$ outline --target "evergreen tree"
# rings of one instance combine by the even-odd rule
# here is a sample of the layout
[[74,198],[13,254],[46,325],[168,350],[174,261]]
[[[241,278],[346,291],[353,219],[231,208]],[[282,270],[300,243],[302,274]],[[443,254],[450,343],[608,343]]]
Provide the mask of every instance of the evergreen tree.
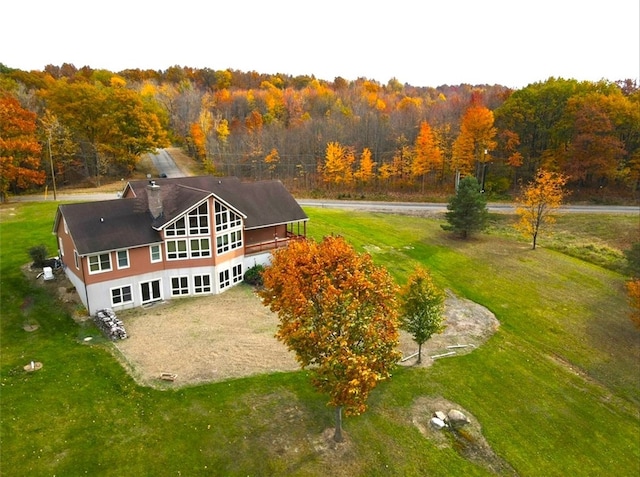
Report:
[[460,182],[455,196],[450,197],[447,207],[448,211],[445,215],[448,225],[442,225],[443,229],[452,231],[458,234],[464,239],[469,238],[474,232],[481,231],[485,228],[488,217],[488,211],[485,198],[481,191],[480,185],[475,177],[471,176],[465,176]]

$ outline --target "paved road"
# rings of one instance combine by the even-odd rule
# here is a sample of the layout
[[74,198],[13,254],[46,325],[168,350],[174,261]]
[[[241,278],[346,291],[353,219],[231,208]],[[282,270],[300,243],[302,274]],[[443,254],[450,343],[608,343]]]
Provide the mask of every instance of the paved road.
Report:
[[178,167],[169,152],[165,149],[160,149],[155,153],[150,153],[148,154],[157,170],[159,175],[165,174],[169,178],[183,177],[184,175],[182,171]]
[[[365,201],[329,200],[299,199],[298,203],[302,206],[325,208],[335,208],[351,210],[358,210],[375,211],[399,213],[434,213],[447,212],[446,204],[440,203],[383,202]],[[566,205],[559,208],[559,212],[586,213],[625,214],[636,214],[640,215],[640,207],[634,206],[613,206],[579,205]],[[490,203],[486,205],[490,212],[501,213],[515,213],[515,208],[514,204]]]
[[[352,210],[375,211],[410,214],[417,214],[440,213],[446,212],[446,204],[440,203],[383,202],[367,201],[327,200],[299,199],[299,204],[304,207],[334,208]],[[565,205],[559,210],[563,212],[584,213],[617,214],[640,214],[640,206],[601,206],[579,205]],[[149,154],[159,174],[166,174],[168,178],[183,177],[184,173],[180,170],[167,150],[160,149],[154,154]],[[119,197],[116,193],[109,194],[101,193],[94,194],[57,194],[58,201],[90,201],[115,199]],[[487,205],[490,212],[501,213],[515,213],[515,208],[514,204],[491,203]],[[36,195],[12,197],[10,201],[17,202],[53,200],[52,193],[46,198],[42,195]]]

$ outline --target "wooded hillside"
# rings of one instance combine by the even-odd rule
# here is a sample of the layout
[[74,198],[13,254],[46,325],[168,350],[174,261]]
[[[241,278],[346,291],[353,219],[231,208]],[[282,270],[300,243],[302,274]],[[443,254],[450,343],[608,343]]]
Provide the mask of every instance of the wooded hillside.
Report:
[[123,178],[133,173],[142,153],[172,144],[182,146],[211,173],[251,179],[279,178],[293,189],[327,193],[368,195],[398,193],[421,196],[450,194],[457,177],[474,174],[488,193],[498,196],[510,193],[519,182],[532,179],[540,166],[569,175],[569,187],[586,197],[636,197],[640,174],[640,90],[634,80],[585,82],[570,79],[550,78],[515,91],[499,85],[469,85],[417,87],[391,80],[386,85],[370,79],[324,81],[311,76],[266,75],[252,72],[171,67],[164,71],[136,70],[113,72],[69,65],[46,66],[43,71],[20,71],[0,64],[0,194],[15,194],[51,182],[52,169],[59,184],[99,183],[107,178]]

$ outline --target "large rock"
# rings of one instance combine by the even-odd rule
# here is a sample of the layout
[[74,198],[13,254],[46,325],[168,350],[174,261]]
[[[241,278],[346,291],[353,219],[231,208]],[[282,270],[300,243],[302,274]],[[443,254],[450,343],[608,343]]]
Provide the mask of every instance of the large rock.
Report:
[[442,420],[437,417],[432,417],[429,422],[430,422],[431,427],[437,430],[440,430],[446,427],[446,423]]
[[460,411],[455,409],[453,409],[448,412],[447,417],[447,421],[449,425],[452,429],[459,429],[470,423],[470,421],[466,415]]

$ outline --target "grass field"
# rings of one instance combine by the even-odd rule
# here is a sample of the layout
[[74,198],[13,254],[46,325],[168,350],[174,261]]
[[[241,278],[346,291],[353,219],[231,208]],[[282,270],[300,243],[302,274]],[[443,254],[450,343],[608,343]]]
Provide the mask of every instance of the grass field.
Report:
[[[562,235],[563,248],[544,238],[536,251],[509,232],[508,217],[496,217],[491,232],[467,242],[451,239],[434,219],[316,209],[309,209],[309,232],[315,239],[331,233],[344,235],[358,250],[370,252],[377,263],[386,265],[400,284],[418,263],[430,268],[438,284],[491,309],[502,323],[499,331],[481,348],[464,356],[440,360],[430,368],[400,368],[374,391],[367,413],[344,421],[348,443],[337,449],[327,449],[321,434],[332,425],[332,415],[325,398],[314,391],[305,372],[282,373],[163,391],[137,386],[108,351],[109,343],[87,345],[81,339],[86,333],[43,288],[31,286],[22,276],[18,268],[29,261],[28,248],[44,242],[51,252],[57,248],[51,230],[55,207],[53,203],[5,205],[0,208],[1,359],[0,474],[4,476],[162,476],[166,475],[339,476],[456,476],[495,475],[490,469],[466,457],[460,442],[439,443],[424,437],[416,426],[416,403],[426,396],[441,396],[469,411],[482,424],[482,432],[497,455],[509,465],[498,473],[526,476],[637,476],[640,472],[640,332],[630,324],[618,259],[623,246],[637,233],[637,217],[565,216],[560,220],[554,236]],[[42,370],[28,374],[22,367],[32,360],[43,362]],[[28,334],[22,327],[27,322],[38,322],[39,329]],[[591,243],[592,255],[579,252]]]

